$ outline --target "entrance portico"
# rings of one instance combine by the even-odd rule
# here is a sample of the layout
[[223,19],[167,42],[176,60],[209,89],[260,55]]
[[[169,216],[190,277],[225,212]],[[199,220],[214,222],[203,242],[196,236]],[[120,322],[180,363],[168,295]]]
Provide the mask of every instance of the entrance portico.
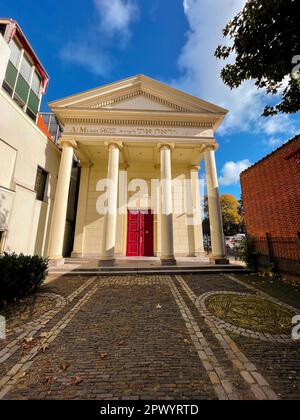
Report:
[[137,76],[132,78],[51,103],[51,108],[64,126],[64,134],[61,141],[62,157],[52,221],[49,251],[49,258],[57,262],[62,259],[63,229],[65,221],[72,161],[73,152],[81,162],[81,176],[73,256],[78,258],[99,258],[102,264],[112,264],[117,256],[149,254],[160,257],[162,264],[174,264],[177,257],[191,257],[204,254],[198,176],[200,161],[205,161],[212,242],[212,253],[211,258],[213,262],[225,262],[225,252],[215,159],[215,151],[218,146],[213,135],[228,111],[144,76]]

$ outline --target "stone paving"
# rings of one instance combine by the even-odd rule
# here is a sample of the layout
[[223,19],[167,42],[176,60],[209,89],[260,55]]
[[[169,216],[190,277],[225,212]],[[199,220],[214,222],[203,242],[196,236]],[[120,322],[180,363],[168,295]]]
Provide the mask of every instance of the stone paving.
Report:
[[276,300],[237,279],[233,275],[206,274],[202,275],[176,276],[160,275],[155,276],[61,277],[43,286],[41,293],[54,300],[52,308],[38,318],[19,325],[10,331],[6,340],[0,340],[0,399],[92,399],[96,400],[127,399],[183,399],[188,400],[211,399],[300,399],[300,341],[293,341],[290,335],[274,335],[245,329],[239,327],[210,313],[206,305],[206,299],[222,292],[265,299],[293,313],[298,313],[295,309]]

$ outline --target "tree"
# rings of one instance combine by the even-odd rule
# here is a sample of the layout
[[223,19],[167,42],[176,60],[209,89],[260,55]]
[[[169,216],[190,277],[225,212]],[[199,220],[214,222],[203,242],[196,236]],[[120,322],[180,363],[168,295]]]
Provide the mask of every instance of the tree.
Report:
[[253,79],[258,89],[265,89],[267,93],[273,95],[281,93],[281,102],[274,106],[267,106],[263,112],[264,116],[274,115],[278,113],[294,113],[300,110],[300,84],[299,73],[291,75],[294,67],[300,60],[300,13],[299,0],[248,0],[243,10],[230,21],[223,31],[224,37],[232,41],[232,46],[220,45],[215,52],[215,56],[220,59],[234,59],[233,64],[228,64],[221,70],[221,76],[225,84],[232,88],[238,88],[243,81]]
[[239,232],[242,221],[239,212],[239,202],[233,195],[225,194],[220,197],[223,221],[224,235],[233,235]]
[[[240,232],[244,231],[243,225],[244,226],[243,218],[240,212],[240,203],[233,195],[225,194],[220,196],[221,209],[223,221],[223,228],[225,236],[230,236]],[[204,216],[203,225],[204,233],[208,234],[209,218],[209,213],[208,200],[206,195],[204,198]]]

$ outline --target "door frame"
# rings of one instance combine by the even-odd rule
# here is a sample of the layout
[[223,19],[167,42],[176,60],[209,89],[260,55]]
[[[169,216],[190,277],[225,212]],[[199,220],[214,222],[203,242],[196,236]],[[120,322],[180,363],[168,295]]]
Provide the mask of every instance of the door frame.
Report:
[[148,214],[151,213],[152,215],[152,224],[153,244],[153,253],[152,257],[155,257],[156,253],[156,237],[157,239],[156,224],[157,226],[155,214],[152,213],[152,209],[150,208],[146,208],[136,209],[128,208],[127,210],[127,214],[125,220],[126,220],[125,225],[125,233],[124,237],[125,241],[125,250],[124,254],[129,258],[151,258],[151,256],[138,256],[136,257],[128,256],[128,234],[129,232],[128,227],[129,221],[129,217],[128,217],[130,212],[134,212],[139,214],[143,213],[143,212]]

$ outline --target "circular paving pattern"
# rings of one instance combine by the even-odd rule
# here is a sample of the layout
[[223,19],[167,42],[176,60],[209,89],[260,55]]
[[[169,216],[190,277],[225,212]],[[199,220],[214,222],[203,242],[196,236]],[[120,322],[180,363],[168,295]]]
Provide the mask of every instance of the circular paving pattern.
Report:
[[206,301],[206,305],[209,311],[215,316],[238,327],[262,333],[279,334],[290,334],[292,325],[291,321],[294,315],[291,311],[261,297],[253,295],[220,294],[210,296]]
[[216,292],[209,292],[202,295],[197,299],[196,304],[201,314],[207,319],[211,321],[219,328],[225,329],[236,334],[261,340],[282,343],[286,343],[291,341],[292,322],[295,312],[284,305],[255,294],[218,291]]

